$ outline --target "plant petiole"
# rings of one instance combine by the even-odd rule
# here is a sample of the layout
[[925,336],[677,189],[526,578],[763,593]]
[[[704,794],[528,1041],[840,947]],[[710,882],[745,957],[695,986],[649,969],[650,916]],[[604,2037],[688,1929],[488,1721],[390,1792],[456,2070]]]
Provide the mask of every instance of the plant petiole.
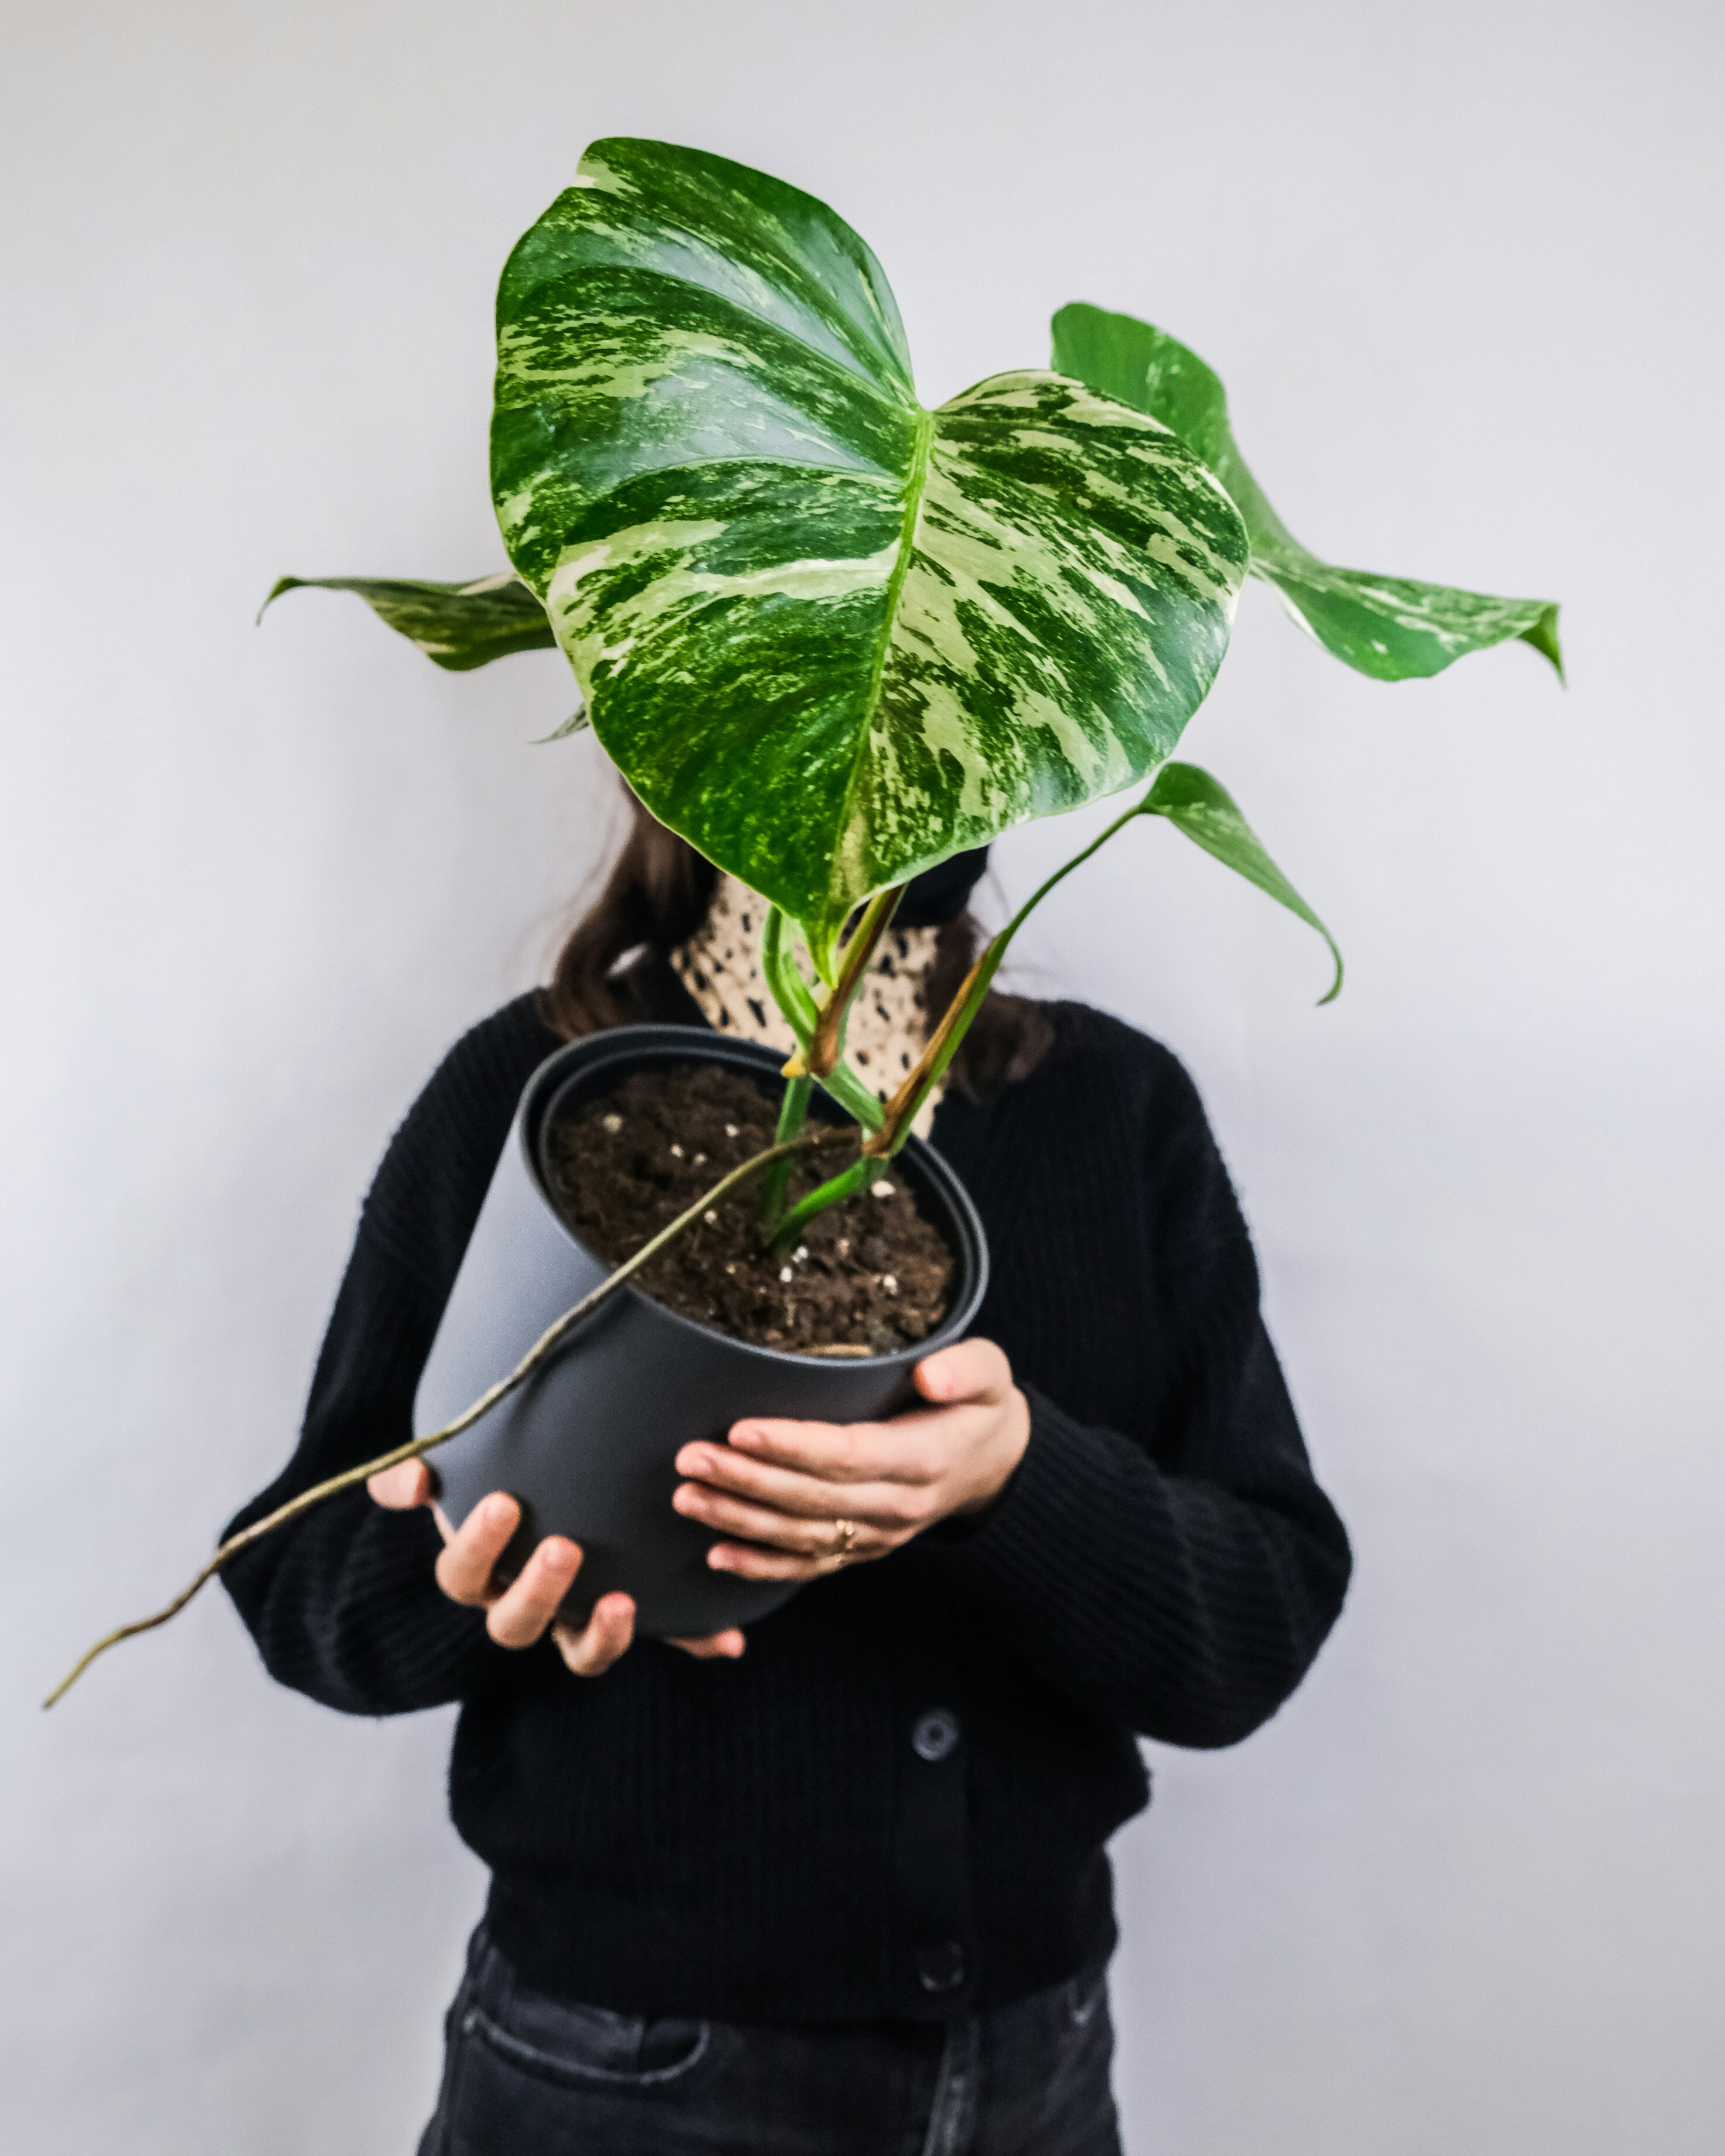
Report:
[[[814,1081],[806,1076],[788,1080],[782,1099],[774,1142],[776,1147],[785,1147],[799,1135],[805,1122]],[[761,1209],[762,1219],[769,1227],[777,1221],[783,1208],[784,1197],[792,1165],[792,1155],[788,1152],[767,1170],[762,1184]]]

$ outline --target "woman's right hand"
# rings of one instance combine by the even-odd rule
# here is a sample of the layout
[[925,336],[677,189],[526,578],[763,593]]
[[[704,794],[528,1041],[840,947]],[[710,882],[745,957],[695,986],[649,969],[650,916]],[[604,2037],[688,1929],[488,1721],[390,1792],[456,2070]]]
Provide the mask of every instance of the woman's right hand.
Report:
[[[584,1626],[558,1622],[556,1614],[583,1562],[580,1547],[567,1537],[550,1535],[540,1542],[517,1577],[506,1589],[494,1584],[495,1567],[520,1523],[519,1502],[505,1492],[493,1492],[475,1507],[458,1532],[434,1502],[435,1481],[424,1460],[416,1459],[372,1476],[367,1486],[372,1498],[388,1510],[409,1510],[429,1504],[445,1544],[436,1565],[437,1582],[445,1594],[459,1604],[485,1609],[487,1632],[505,1648],[521,1649],[536,1644],[548,1629],[567,1667],[578,1676],[598,1676],[620,1657],[633,1641],[636,1608],[630,1596],[619,1592],[600,1597]],[[733,1628],[711,1635],[668,1642],[699,1658],[737,1658],[745,1650],[742,1630]]]

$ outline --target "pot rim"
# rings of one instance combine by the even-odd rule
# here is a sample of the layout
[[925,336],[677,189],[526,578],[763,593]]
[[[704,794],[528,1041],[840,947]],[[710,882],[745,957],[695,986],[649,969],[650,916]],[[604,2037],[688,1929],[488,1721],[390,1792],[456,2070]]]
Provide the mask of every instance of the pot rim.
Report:
[[[939,1192],[961,1233],[947,1236],[957,1263],[970,1278],[948,1313],[923,1341],[865,1358],[839,1358],[777,1348],[743,1339],[674,1310],[630,1281],[616,1293],[646,1306],[658,1318],[768,1363],[843,1368],[849,1363],[874,1369],[913,1365],[966,1335],[987,1291],[990,1266],[987,1238],[973,1204],[956,1173],[930,1142],[912,1135],[904,1150],[916,1149],[916,1168]],[[558,1231],[593,1265],[614,1270],[574,1233],[550,1196],[538,1159],[538,1137],[556,1091],[547,1074],[572,1052],[614,1044],[623,1055],[630,1036],[650,1035],[670,1053],[708,1060],[715,1046],[765,1061],[765,1075],[778,1075],[778,1059],[765,1045],[725,1036],[706,1028],[645,1021],[579,1036],[554,1050],[528,1077],[513,1119],[512,1132],[532,1188]],[[592,1316],[603,1319],[603,1306]]]

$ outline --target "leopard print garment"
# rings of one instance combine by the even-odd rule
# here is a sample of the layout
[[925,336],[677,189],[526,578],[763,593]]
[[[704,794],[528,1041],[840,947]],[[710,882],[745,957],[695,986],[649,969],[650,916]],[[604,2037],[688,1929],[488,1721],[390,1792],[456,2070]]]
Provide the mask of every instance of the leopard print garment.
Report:
[[[766,903],[734,877],[724,873],[719,879],[702,927],[670,955],[675,970],[715,1030],[763,1044],[788,1057],[795,1045],[793,1035],[768,993],[760,960]],[[847,1058],[884,1102],[913,1066],[926,1040],[925,985],[937,952],[937,928],[892,928],[887,932],[851,1009],[847,1031]],[[945,1081],[926,1101],[912,1127],[927,1138]]]

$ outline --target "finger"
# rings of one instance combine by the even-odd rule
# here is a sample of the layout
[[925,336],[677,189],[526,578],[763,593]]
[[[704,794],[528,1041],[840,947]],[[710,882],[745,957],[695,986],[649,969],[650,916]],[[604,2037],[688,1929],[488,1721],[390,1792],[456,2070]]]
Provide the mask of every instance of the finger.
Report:
[[746,1638],[740,1628],[732,1628],[716,1634],[696,1638],[675,1637],[668,1639],[666,1643],[697,1659],[721,1658],[740,1658],[746,1650]]
[[[830,1520],[835,1512],[860,1517],[869,1512],[886,1483],[843,1483],[725,1447],[696,1444],[684,1447],[675,1461],[679,1472],[690,1479],[690,1485],[706,1487],[774,1511],[811,1519]],[[886,1438],[880,1450],[886,1466],[900,1466],[904,1448],[900,1439]]]
[[551,1624],[583,1561],[579,1547],[565,1537],[551,1536],[540,1542],[512,1584],[490,1605],[485,1628],[498,1645],[514,1650],[536,1644]]
[[818,1516],[787,1512],[734,1497],[702,1484],[685,1483],[674,1493],[673,1504],[677,1512],[724,1535],[814,1557],[835,1553],[835,1519],[840,1512],[864,1531],[864,1537],[874,1543],[916,1525],[920,1512],[911,1492],[900,1486],[880,1486],[843,1491],[825,1485],[825,1496]]
[[[941,1476],[956,1449],[973,1440],[976,1431],[959,1417],[987,1418],[993,1409],[966,1403],[951,1407],[915,1409],[887,1423],[833,1425],[810,1422],[753,1421],[737,1425],[731,1435],[731,1446],[744,1457],[777,1466],[834,1486],[826,1500],[829,1509],[851,1510],[850,1494],[856,1486],[876,1482],[926,1484]],[[715,1479],[726,1479],[721,1448],[707,1448],[714,1455]]]
[[993,1404],[1004,1399],[1014,1385],[1010,1363],[1005,1353],[993,1342],[978,1338],[959,1342],[923,1359],[915,1369],[914,1380],[921,1394],[932,1403],[942,1404],[970,1401]]
[[492,1586],[493,1568],[521,1522],[518,1501],[503,1492],[492,1492],[475,1507],[437,1560],[436,1576],[440,1589],[452,1599],[468,1606],[485,1606],[494,1599]]
[[[875,1444],[884,1426],[872,1424],[834,1424],[820,1422],[774,1419],[747,1421],[735,1424],[729,1433],[729,1445],[743,1456],[762,1459],[806,1472],[830,1482],[851,1483],[879,1479]],[[716,1465],[722,1460],[723,1448],[707,1447]]]
[[[707,1556],[711,1568],[740,1578],[758,1580],[805,1582],[829,1575],[840,1568],[839,1560],[833,1554],[815,1558],[747,1543],[721,1543],[715,1545]],[[863,1552],[860,1545],[850,1553],[849,1562],[866,1554],[885,1554],[882,1551]]]
[[366,1486],[373,1501],[386,1509],[403,1511],[413,1509],[427,1502],[434,1492],[434,1480],[430,1469],[423,1458],[407,1461],[369,1477]]
[[561,1624],[554,1627],[554,1640],[567,1667],[578,1676],[595,1676],[603,1673],[626,1651],[633,1640],[636,1605],[627,1594],[614,1593],[600,1597],[585,1625],[579,1628]]

